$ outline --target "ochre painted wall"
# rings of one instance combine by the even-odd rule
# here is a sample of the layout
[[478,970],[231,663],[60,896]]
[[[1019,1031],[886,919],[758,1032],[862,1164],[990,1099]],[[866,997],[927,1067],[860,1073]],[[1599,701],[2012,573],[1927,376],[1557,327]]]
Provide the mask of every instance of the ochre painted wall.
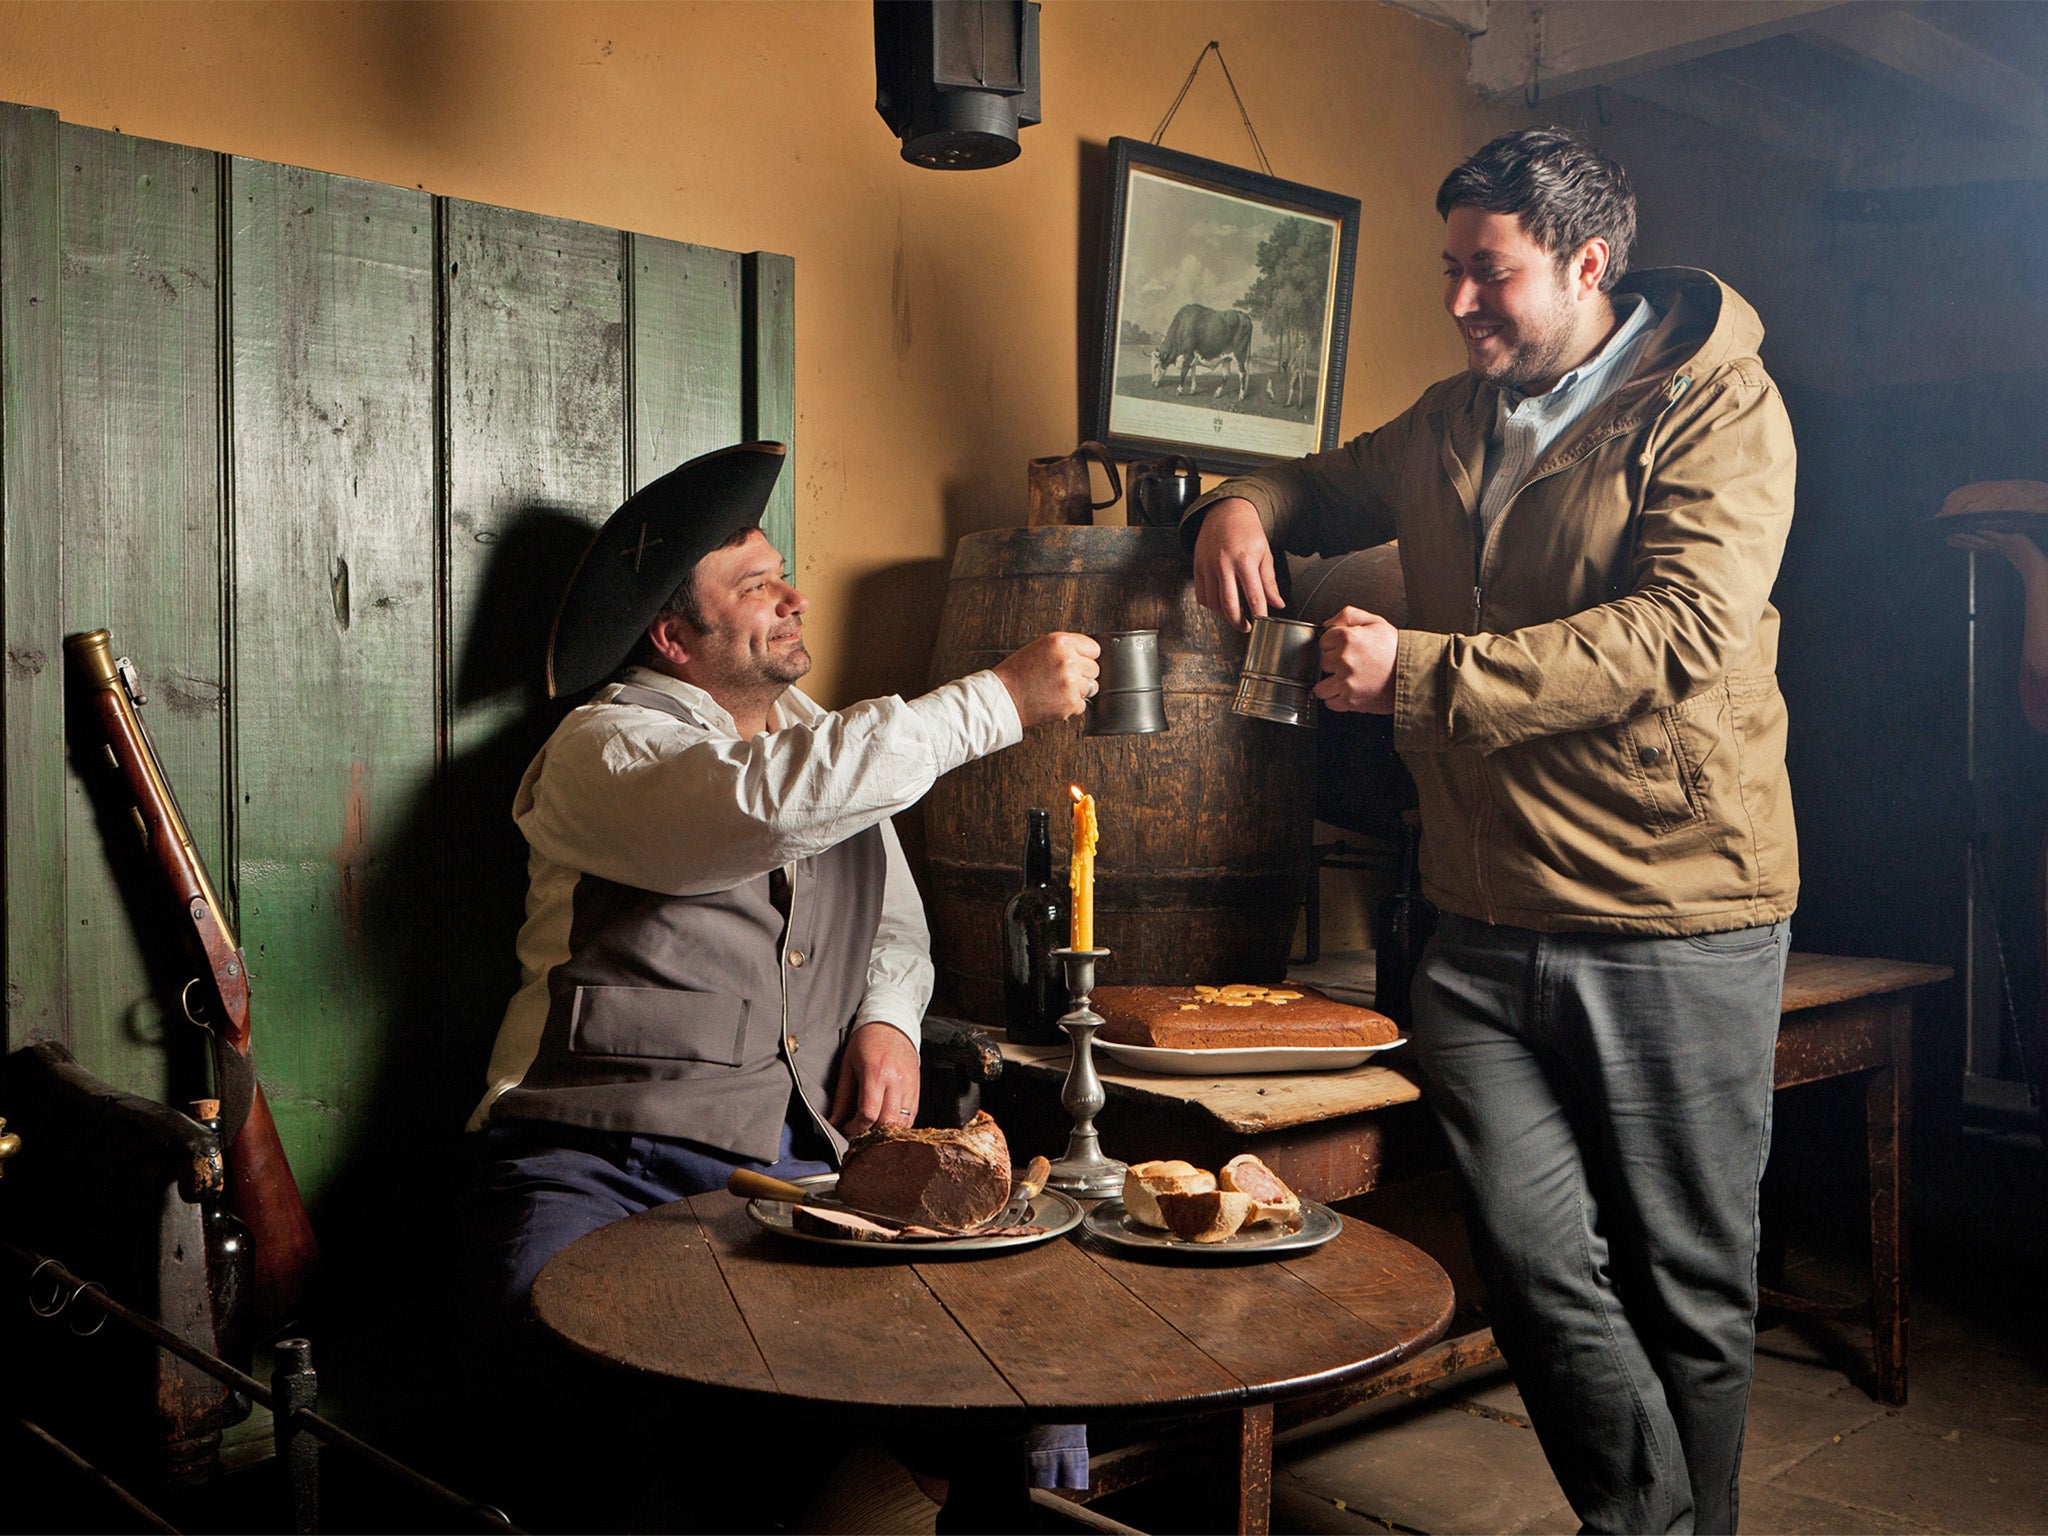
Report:
[[[722,247],[782,251],[797,260],[797,503],[800,580],[813,599],[814,692],[829,703],[921,687],[951,546],[961,533],[1022,522],[1025,459],[1075,444],[1091,320],[1079,310],[1096,259],[1101,146],[1111,135],[1148,136],[1206,40],[1219,39],[1277,174],[1359,197],[1364,205],[1343,421],[1348,433],[1379,423],[1463,359],[1438,303],[1436,182],[1497,125],[1463,82],[1464,42],[1457,34],[1374,3],[1045,3],[1042,31],[1044,125],[1024,131],[1021,159],[995,171],[942,174],[907,166],[873,108],[871,8],[863,3],[549,4],[103,3],[0,3],[0,99],[53,109],[68,121]],[[1213,59],[1170,128],[1168,146],[1242,165],[1256,162]]]

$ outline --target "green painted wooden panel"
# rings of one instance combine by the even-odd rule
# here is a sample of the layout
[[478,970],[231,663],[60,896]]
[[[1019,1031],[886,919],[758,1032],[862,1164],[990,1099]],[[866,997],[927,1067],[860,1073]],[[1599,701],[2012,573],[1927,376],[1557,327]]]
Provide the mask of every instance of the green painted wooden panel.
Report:
[[512,945],[523,914],[527,850],[509,815],[518,780],[559,714],[540,700],[545,641],[564,582],[595,527],[625,498],[627,462],[623,239],[616,231],[475,204],[451,202],[443,206],[442,246],[447,408],[446,608],[449,651],[449,755],[442,782],[444,865],[455,878],[443,901],[444,1025],[451,1074],[471,1103],[480,1094],[491,1040],[519,976]]
[[[64,1034],[89,1068],[118,1085],[177,1103],[201,1091],[201,1037],[162,1014],[189,972],[166,927],[145,936],[161,901],[117,818],[110,837],[63,756],[60,644],[67,631],[107,625],[154,699],[144,715],[251,957],[259,1062],[300,1176],[324,1221],[389,1196],[392,1170],[445,1167],[513,983],[526,853],[508,814],[518,776],[564,706],[540,698],[540,656],[566,572],[625,492],[687,457],[750,435],[793,435],[793,268],[786,258],[727,253],[62,125],[51,114],[0,106],[0,601],[8,1040]],[[794,473],[779,488],[770,529],[791,556]]]
[[[522,706],[503,689],[481,698],[463,682],[473,649],[520,642],[495,628],[502,615],[486,600],[509,541],[551,512],[597,525],[623,500],[626,486],[624,259],[619,231],[452,200],[444,206],[444,295],[448,377],[447,596],[451,659],[451,748],[459,754],[503,727]],[[548,573],[557,588],[564,569]]]
[[36,1038],[68,1035],[65,976],[65,814],[62,658],[55,641],[61,627],[61,368],[58,120],[54,113],[9,106],[0,109],[0,394],[0,548],[4,552],[4,589],[0,589],[5,656],[0,671],[0,729],[4,729],[4,863],[0,863],[0,899],[5,901],[5,1014],[0,1041],[9,1049]]
[[[222,615],[223,553],[218,352],[219,308],[217,160],[207,152],[68,125],[61,128],[63,561],[62,630],[111,629],[117,653],[133,656],[152,704],[143,714],[203,858],[217,875],[224,871],[225,675]],[[74,778],[68,807],[67,916],[72,1041],[79,1056],[117,1086],[175,1103],[198,1091],[203,1052],[191,1025],[166,1022],[159,999],[175,996],[176,956],[150,952],[159,965],[155,985],[115,879],[130,850],[110,845]],[[135,887],[144,904],[155,894],[144,881]]]
[[405,1104],[385,1075],[402,1064],[401,1020],[423,1028],[407,965],[426,908],[417,898],[437,740],[434,227],[432,199],[423,193],[236,158],[230,168],[232,313],[234,751],[238,794],[241,937],[248,957],[260,1070],[303,1191],[316,1200],[380,1111]]
[[781,552],[793,577],[802,580],[796,558],[794,509],[798,462],[795,435],[795,279],[793,258],[772,253],[753,252],[744,261],[747,336],[745,358],[745,432],[749,440],[777,440],[789,445],[789,457],[763,518],[763,529]]
[[743,279],[739,254],[634,234],[628,240],[634,490],[690,458],[743,440]]

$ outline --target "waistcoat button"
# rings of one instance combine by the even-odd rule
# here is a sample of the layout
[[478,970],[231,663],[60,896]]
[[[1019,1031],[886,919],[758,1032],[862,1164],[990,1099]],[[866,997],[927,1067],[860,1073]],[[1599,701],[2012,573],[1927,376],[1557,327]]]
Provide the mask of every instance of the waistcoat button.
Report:
[[805,963],[806,957],[803,951],[794,949],[789,952],[789,963],[792,967],[801,968]]
[[1662,748],[1653,745],[1643,747],[1641,754],[1641,760],[1647,765],[1654,765],[1661,761],[1664,754]]

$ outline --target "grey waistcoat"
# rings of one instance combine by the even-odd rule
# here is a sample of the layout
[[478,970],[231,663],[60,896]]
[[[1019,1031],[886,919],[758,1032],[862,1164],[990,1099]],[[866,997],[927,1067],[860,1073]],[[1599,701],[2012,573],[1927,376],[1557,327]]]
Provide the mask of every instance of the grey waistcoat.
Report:
[[[678,1137],[764,1161],[776,1158],[792,1081],[837,1153],[846,1143],[825,1120],[836,1058],[865,990],[887,872],[882,831],[873,826],[827,851],[793,864],[785,893],[779,869],[720,893],[672,897],[581,875],[575,890],[568,959],[549,974],[550,1009],[537,1053],[521,1082],[495,1102],[491,1118],[548,1120],[594,1129]],[[648,689],[627,688],[621,700],[680,713],[675,702]]]

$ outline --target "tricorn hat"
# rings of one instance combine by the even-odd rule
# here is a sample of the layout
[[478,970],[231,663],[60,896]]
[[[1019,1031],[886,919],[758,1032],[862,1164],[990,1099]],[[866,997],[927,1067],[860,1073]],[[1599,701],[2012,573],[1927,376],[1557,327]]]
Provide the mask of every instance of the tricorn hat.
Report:
[[1976,519],[2022,515],[2048,515],[2048,483],[2032,480],[2000,480],[1976,482],[1962,486],[1948,495],[1933,520],[1937,524],[1954,519]]
[[546,680],[550,698],[579,693],[604,680],[623,663],[656,615],[700,560],[738,532],[759,523],[785,459],[786,448],[778,442],[752,442],[721,449],[688,461],[649,483],[623,503],[596,534],[569,579],[549,639]]

